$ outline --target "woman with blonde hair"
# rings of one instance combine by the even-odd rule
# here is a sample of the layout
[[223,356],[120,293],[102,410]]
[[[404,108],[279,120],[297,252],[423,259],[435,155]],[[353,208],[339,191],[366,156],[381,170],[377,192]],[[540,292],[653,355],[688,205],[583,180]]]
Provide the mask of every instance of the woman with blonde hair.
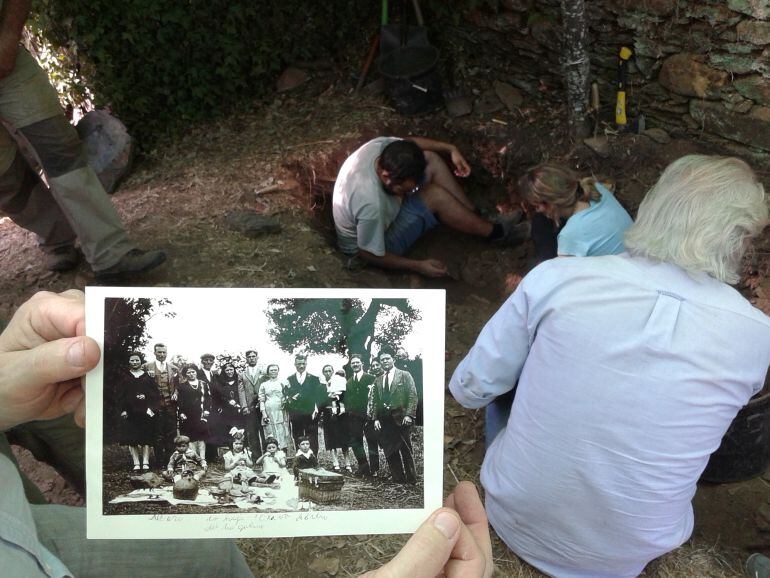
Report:
[[[532,219],[532,236],[539,262],[559,256],[578,256],[583,257],[621,254],[625,250],[623,236],[633,222],[630,216],[613,195],[609,185],[601,182],[595,177],[582,177],[576,172],[560,164],[546,162],[531,168],[519,179],[518,188],[520,198],[529,210],[535,212]],[[505,426],[508,420],[516,388],[495,399],[486,409],[485,430],[487,447]],[[515,286],[521,281],[521,276],[514,276],[510,283]]]
[[560,164],[546,162],[531,168],[519,179],[518,190],[520,198],[535,214],[532,221],[532,234],[539,260],[543,261],[558,256],[595,256],[623,253],[623,235],[633,221],[614,196],[609,186],[592,177],[582,177],[576,172]]

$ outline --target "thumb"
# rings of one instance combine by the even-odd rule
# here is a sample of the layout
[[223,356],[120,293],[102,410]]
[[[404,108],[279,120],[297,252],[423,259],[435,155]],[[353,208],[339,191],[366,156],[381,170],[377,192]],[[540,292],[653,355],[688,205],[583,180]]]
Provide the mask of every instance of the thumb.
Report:
[[413,578],[433,578],[442,573],[447,562],[460,535],[461,521],[457,513],[447,508],[443,508],[433,513],[418,529],[405,545],[396,557],[379,569],[364,575],[369,578],[398,578],[406,576]]
[[19,372],[20,381],[25,387],[33,388],[52,383],[62,382],[81,377],[96,366],[100,357],[100,351],[96,342],[88,337],[80,337],[64,338],[44,343],[21,354],[24,359],[20,360],[25,366],[24,371]]

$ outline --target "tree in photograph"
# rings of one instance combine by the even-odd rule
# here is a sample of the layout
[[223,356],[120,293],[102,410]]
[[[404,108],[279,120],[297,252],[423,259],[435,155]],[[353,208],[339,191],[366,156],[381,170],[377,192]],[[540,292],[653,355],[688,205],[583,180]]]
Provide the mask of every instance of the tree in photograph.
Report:
[[588,126],[586,120],[588,106],[590,63],[589,55],[586,47],[587,43],[587,27],[585,9],[585,0],[561,0],[562,19],[564,43],[564,60],[565,82],[567,90],[568,118],[570,133],[573,138],[582,138],[588,135]]
[[105,413],[104,417],[105,439],[111,439],[115,434],[116,415],[114,406],[111,402],[116,399],[116,388],[122,372],[126,371],[128,355],[131,351],[140,350],[146,346],[151,336],[145,332],[148,319],[159,313],[169,317],[175,317],[174,311],[161,311],[164,307],[172,305],[169,299],[129,298],[106,298],[104,304],[105,308],[104,321],[105,334],[104,339],[104,389],[103,393]]
[[373,345],[380,347],[385,344],[398,346],[410,332],[414,323],[421,318],[419,311],[410,305],[408,299],[373,299],[369,301],[358,299],[274,299],[269,302],[266,312],[270,325],[267,331],[273,340],[283,351],[291,353],[302,350],[311,353],[338,353],[344,355],[354,353],[371,354]]

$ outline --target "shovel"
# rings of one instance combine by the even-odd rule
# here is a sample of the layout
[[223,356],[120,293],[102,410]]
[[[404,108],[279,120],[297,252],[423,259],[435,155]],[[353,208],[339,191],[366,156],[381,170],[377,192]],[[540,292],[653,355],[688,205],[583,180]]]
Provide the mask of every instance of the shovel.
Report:
[[382,12],[380,36],[380,55],[384,56],[390,52],[403,46],[426,46],[430,45],[419,5],[417,0],[412,0],[418,25],[408,24],[408,11],[407,0],[401,0],[401,24],[389,24],[389,17],[388,0],[382,0]]

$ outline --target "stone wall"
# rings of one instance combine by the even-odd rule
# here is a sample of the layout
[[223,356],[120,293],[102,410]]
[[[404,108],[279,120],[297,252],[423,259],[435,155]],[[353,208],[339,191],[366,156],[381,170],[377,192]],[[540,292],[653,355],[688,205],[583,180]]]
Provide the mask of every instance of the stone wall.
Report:
[[[604,118],[611,119],[614,107],[619,47],[623,45],[632,47],[635,55],[630,64],[631,82],[628,96],[630,116],[644,113],[647,126],[657,126],[673,132],[688,133],[738,143],[756,152],[770,152],[770,0],[586,0],[590,31],[589,42],[593,79],[599,83]],[[499,0],[498,10],[480,10],[468,15],[470,23],[496,36],[500,47],[511,51],[509,76],[506,80],[531,93],[544,93],[543,86],[561,86],[559,1],[550,0]]]

